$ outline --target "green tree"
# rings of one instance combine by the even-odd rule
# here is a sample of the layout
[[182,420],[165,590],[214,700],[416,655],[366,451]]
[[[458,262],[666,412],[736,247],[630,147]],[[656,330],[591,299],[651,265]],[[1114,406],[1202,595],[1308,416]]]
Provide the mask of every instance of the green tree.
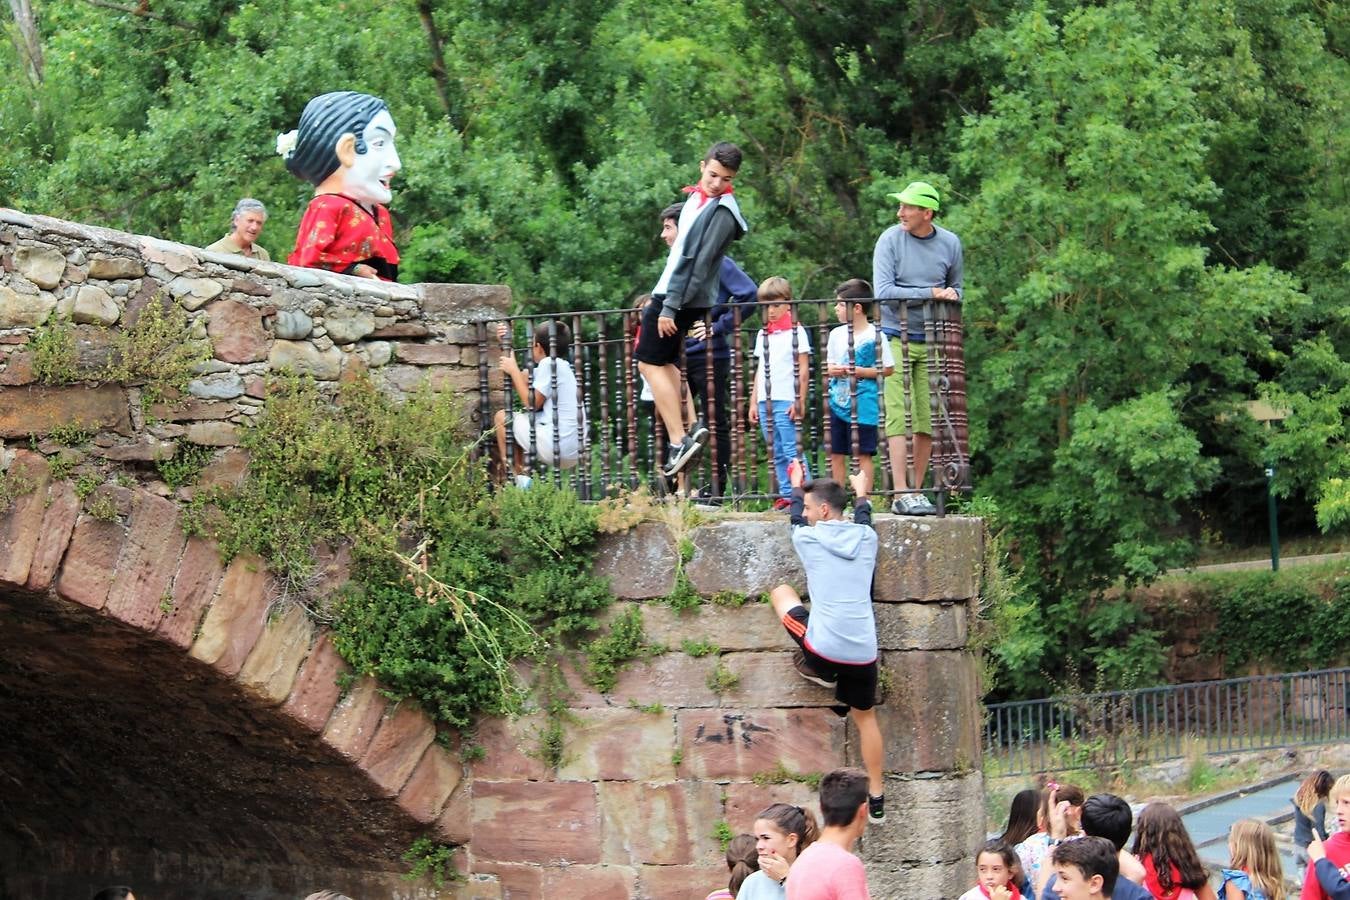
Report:
[[[998,498],[1044,613],[1042,622],[1061,654],[1128,644],[1138,623],[1099,597],[1120,576],[1129,584],[1148,580],[1185,558],[1189,548],[1179,526],[1189,501],[1213,481],[1218,464],[1204,453],[1195,416],[1229,414],[1256,379],[1249,360],[1272,349],[1265,322],[1288,314],[1303,299],[1287,278],[1265,268],[1238,271],[1206,267],[1203,240],[1211,228],[1203,209],[1217,193],[1205,167],[1213,123],[1206,117],[1187,69],[1164,52],[1159,27],[1130,2],[1054,13],[1044,3],[981,36],[979,46],[1005,72],[1005,85],[994,91],[989,112],[966,120],[957,175],[981,188],[949,223],[965,238],[968,258],[981,261],[967,298],[968,353],[982,389],[971,392],[972,450],[981,460],[980,490]],[[1042,682],[1042,670],[1011,673],[1013,683],[1027,689]],[[1162,659],[1156,644],[1138,676],[1151,677]],[[1043,671],[1057,666],[1054,656],[1036,661]]]

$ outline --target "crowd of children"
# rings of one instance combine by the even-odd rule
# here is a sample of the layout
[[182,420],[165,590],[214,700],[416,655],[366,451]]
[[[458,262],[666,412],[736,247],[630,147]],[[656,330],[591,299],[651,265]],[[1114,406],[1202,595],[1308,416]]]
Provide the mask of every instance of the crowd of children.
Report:
[[[1018,900],[1022,897],[1074,900],[1295,900],[1350,900],[1350,774],[1334,781],[1324,770],[1305,779],[1293,802],[1306,824],[1306,844],[1296,855],[1296,871],[1288,873],[1299,887],[1291,893],[1272,828],[1264,821],[1247,817],[1232,824],[1227,843],[1229,862],[1211,877],[1177,810],[1166,802],[1149,802],[1135,821],[1129,804],[1117,795],[1101,794],[1085,797],[1077,787],[1050,782],[1042,789],[1027,789],[1014,796],[1005,831],[981,847],[975,857],[976,884],[960,900]],[[1323,814],[1329,801],[1334,810],[1335,832],[1328,837]],[[1132,831],[1134,845],[1125,850]],[[1301,836],[1296,826],[1296,846]]]

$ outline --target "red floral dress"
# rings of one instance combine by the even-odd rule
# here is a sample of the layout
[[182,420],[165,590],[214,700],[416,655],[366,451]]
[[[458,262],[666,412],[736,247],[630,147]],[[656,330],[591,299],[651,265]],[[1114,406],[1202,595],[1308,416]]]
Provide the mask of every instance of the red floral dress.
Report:
[[373,215],[358,203],[341,194],[320,194],[312,199],[299,226],[295,248],[288,258],[288,264],[349,274],[356,265],[363,264],[373,267],[381,280],[397,281],[399,255],[393,241],[391,216],[386,207],[377,204]]

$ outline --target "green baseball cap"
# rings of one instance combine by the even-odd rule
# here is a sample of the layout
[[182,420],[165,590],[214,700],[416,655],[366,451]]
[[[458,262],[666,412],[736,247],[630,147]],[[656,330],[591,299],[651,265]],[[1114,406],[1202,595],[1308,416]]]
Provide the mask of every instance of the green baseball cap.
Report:
[[902,192],[887,194],[888,198],[898,203],[938,210],[940,205],[938,190],[928,183],[918,181],[910,183]]

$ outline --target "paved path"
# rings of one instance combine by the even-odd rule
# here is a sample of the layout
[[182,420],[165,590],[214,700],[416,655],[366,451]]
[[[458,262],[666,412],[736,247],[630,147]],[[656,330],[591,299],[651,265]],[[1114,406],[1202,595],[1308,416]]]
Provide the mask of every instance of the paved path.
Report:
[[[1242,818],[1255,818],[1268,822],[1291,812],[1291,796],[1297,787],[1297,776],[1290,776],[1275,782],[1266,782],[1249,791],[1241,790],[1221,795],[1183,810],[1182,818],[1204,862],[1226,866],[1229,859],[1227,845],[1227,835],[1233,823]],[[1286,846],[1281,844],[1281,860],[1287,873],[1293,871],[1293,859]]]
[[[1186,568],[1172,569],[1167,572],[1168,575],[1182,575],[1196,573],[1248,570],[1268,570],[1270,566],[1270,559],[1262,559],[1203,565]],[[1280,563],[1281,568],[1305,565],[1314,565],[1350,557],[1350,553],[1329,553],[1300,556],[1281,557]]]

